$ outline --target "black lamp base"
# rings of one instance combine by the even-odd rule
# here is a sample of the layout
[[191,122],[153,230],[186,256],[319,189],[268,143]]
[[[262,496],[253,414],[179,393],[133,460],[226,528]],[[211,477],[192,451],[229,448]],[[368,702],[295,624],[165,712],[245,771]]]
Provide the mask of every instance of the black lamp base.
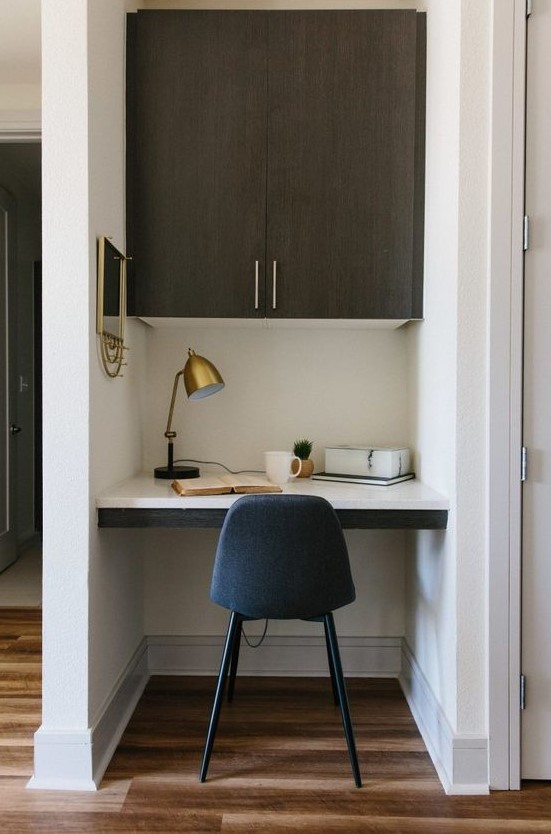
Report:
[[154,473],[155,478],[164,479],[187,479],[199,477],[199,467],[181,466],[172,467],[166,466],[163,466],[155,468]]

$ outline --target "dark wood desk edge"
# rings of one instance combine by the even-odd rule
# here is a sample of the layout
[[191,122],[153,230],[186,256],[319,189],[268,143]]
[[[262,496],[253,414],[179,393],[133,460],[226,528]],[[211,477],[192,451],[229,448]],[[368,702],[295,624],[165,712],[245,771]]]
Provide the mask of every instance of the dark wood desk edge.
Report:
[[[160,508],[156,509],[132,508],[98,508],[98,527],[103,528],[218,528],[222,526],[227,509],[186,509]],[[385,510],[379,509],[349,510],[335,510],[344,529],[447,529],[448,510]]]

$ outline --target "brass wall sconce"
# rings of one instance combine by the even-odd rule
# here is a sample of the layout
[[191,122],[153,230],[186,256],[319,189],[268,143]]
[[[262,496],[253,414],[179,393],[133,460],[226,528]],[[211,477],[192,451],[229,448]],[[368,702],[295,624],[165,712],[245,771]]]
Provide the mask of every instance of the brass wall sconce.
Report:
[[167,459],[167,465],[155,468],[154,472],[155,478],[168,479],[179,479],[194,478],[199,476],[199,468],[192,466],[186,466],[174,465],[173,441],[177,434],[172,428],[172,422],[179,381],[183,376],[185,389],[189,400],[196,400],[204,398],[216,393],[222,389],[225,384],[220,374],[214,365],[207,359],[195,353],[192,349],[188,349],[188,359],[184,368],[176,373],[173,386],[166,431],[164,435],[168,440]]

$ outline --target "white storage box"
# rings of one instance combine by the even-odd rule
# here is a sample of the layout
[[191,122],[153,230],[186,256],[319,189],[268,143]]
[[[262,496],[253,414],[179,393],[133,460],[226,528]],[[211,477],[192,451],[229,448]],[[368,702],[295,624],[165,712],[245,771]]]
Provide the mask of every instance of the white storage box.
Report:
[[409,448],[396,448],[340,445],[342,446],[326,447],[325,452],[325,473],[388,478],[393,478],[407,474],[411,471],[411,454]]

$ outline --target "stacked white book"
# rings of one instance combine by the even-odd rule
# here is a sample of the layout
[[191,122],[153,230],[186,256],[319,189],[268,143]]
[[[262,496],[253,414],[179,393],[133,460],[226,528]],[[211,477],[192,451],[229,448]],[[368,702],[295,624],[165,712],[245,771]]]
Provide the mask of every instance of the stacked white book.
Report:
[[415,477],[411,469],[411,452],[409,448],[401,447],[388,447],[339,445],[325,448],[325,471],[312,475],[313,479],[335,481],[373,485],[390,485],[411,479]]

